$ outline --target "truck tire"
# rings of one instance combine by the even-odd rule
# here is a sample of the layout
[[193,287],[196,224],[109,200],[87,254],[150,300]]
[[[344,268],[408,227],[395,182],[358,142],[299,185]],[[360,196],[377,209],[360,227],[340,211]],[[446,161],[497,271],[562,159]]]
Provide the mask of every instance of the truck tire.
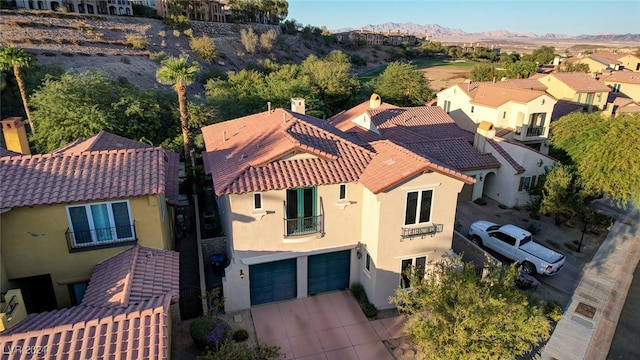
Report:
[[522,269],[525,273],[529,275],[533,275],[536,274],[536,270],[535,265],[530,262],[526,261],[522,263]]
[[473,235],[470,237],[470,241],[474,244],[478,246],[482,246],[482,239],[477,235]]

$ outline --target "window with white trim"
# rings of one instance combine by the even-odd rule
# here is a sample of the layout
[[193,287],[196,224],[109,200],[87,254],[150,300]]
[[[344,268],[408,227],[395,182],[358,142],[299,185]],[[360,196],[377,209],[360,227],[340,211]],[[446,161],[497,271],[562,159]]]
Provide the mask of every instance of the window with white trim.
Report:
[[451,102],[452,101],[446,100],[444,102],[444,109],[446,113],[449,113],[450,112]]
[[256,210],[262,210],[263,206],[262,198],[262,194],[260,193],[254,193],[253,196],[253,209]]
[[424,277],[425,273],[427,256],[421,256],[419,257],[403,259],[402,258],[401,265],[400,286],[406,289],[411,287],[410,279],[412,274],[410,272],[415,271],[419,277]]
[[347,198],[347,185],[345,184],[340,184],[339,187],[339,195],[338,200],[346,200]]
[[124,241],[135,240],[135,233],[128,200],[112,202],[94,203],[82,205],[71,205],[66,207],[67,211],[71,234],[73,238],[74,246],[89,246]]
[[431,211],[433,194],[433,190],[422,190],[420,191],[412,191],[407,193],[404,225],[413,225],[431,222]]

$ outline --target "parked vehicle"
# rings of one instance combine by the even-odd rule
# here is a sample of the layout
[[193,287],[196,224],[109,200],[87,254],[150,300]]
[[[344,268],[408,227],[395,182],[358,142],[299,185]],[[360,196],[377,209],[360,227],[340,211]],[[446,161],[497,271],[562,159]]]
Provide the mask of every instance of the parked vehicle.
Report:
[[529,274],[537,273],[547,275],[553,275],[563,268],[565,260],[565,256],[533,241],[530,232],[513,225],[500,225],[487,221],[477,221],[470,225],[469,234],[469,239],[475,244],[479,246],[484,246],[495,251],[508,258],[522,265],[523,271]]

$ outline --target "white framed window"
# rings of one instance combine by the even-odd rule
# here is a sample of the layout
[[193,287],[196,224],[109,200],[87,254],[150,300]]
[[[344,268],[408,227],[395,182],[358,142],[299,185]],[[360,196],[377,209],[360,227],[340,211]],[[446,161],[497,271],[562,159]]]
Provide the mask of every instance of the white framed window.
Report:
[[613,85],[613,89],[612,92],[615,93],[619,93],[620,91],[621,85],[620,83],[616,83]]
[[338,200],[346,200],[347,198],[347,185],[345,184],[340,184],[339,187],[339,193]]
[[66,207],[67,211],[70,232],[72,236],[75,247],[91,246],[100,244],[134,240],[135,238],[135,233],[128,200],[123,201],[107,202],[78,205],[70,205]]
[[452,101],[446,100],[444,102],[444,109],[446,113],[449,113],[450,112],[451,102]]
[[262,210],[263,208],[263,204],[262,193],[253,193],[253,209],[256,210]]
[[418,257],[406,258],[401,260],[400,286],[405,289],[411,288],[410,277],[411,279],[411,272],[415,270],[418,276],[424,276],[427,262],[427,256],[420,256]]
[[413,191],[407,192],[405,211],[404,225],[413,225],[427,223],[431,221],[432,202],[433,196],[433,190],[422,190],[420,191]]

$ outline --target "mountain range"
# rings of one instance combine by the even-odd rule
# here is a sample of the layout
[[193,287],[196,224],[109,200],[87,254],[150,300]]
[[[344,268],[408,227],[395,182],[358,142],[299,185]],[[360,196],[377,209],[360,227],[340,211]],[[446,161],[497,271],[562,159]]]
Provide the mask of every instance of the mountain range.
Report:
[[437,24],[431,24],[421,25],[410,22],[406,23],[398,23],[388,22],[383,24],[371,25],[367,25],[360,28],[344,28],[331,31],[337,33],[363,29],[361,30],[380,32],[395,32],[415,34],[423,34],[427,33],[435,40],[450,40],[459,39],[459,41],[463,41],[471,39],[477,40],[488,39],[520,40],[551,39],[571,39],[587,41],[640,42],[640,34],[604,34],[582,35],[574,36],[563,34],[546,33],[544,34],[537,34],[530,32],[517,32],[499,29],[473,33],[469,33],[460,29],[444,27]]

